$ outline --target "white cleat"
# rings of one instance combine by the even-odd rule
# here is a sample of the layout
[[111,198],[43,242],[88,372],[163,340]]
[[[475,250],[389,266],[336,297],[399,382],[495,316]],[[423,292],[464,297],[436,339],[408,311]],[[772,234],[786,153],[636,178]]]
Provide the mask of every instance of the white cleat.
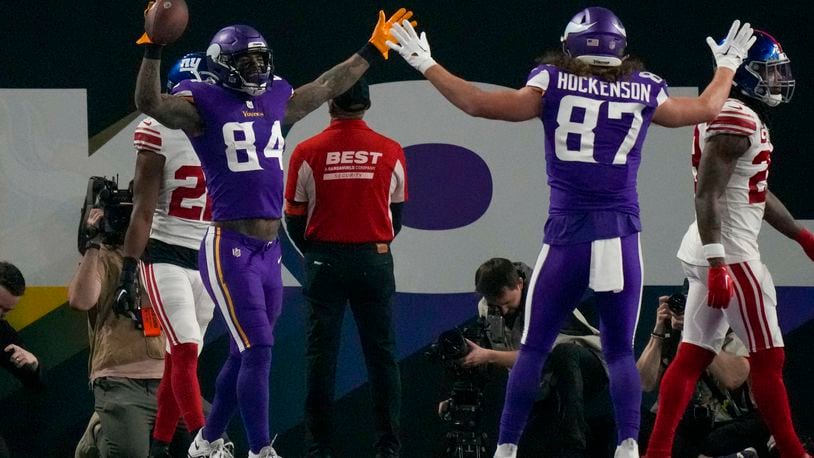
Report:
[[617,446],[614,456],[614,458],[639,458],[638,444],[633,438],[629,438],[624,440],[621,444]]
[[499,444],[493,458],[516,458],[517,454],[517,445],[513,444]]
[[233,445],[231,442],[225,443],[223,439],[219,439],[212,442],[205,440],[202,435],[202,430],[199,430],[191,444],[188,450],[188,458],[233,458]]

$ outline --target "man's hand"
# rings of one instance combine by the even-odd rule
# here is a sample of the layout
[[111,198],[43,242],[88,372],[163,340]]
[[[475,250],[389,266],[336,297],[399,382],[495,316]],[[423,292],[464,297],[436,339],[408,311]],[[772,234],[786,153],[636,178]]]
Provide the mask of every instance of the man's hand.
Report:
[[724,309],[728,307],[730,300],[734,293],[734,284],[726,265],[709,266],[707,288],[708,286],[708,305],[713,308]]
[[123,265],[119,280],[119,284],[114,294],[113,303],[113,309],[116,314],[137,321],[139,310],[137,274],[138,261],[132,257],[125,257],[123,261]]
[[802,247],[809,258],[814,262],[814,234],[807,229],[803,228],[799,233],[795,239]]
[[[397,12],[392,15],[389,19],[385,19],[385,14],[383,10],[379,10],[378,20],[371,37],[369,41],[381,53],[386,61],[389,57],[389,53],[390,49],[385,42],[393,40],[390,30],[393,24],[399,24],[403,21],[409,20],[413,16],[413,12],[409,11],[404,8],[400,8]],[[409,21],[414,26],[418,25],[416,21]]]
[[479,346],[470,340],[466,339],[467,344],[469,348],[469,351],[467,355],[461,359],[461,365],[465,367],[478,366],[490,363],[490,351]]
[[104,215],[103,210],[96,208],[92,208],[88,214],[85,224],[85,229],[84,227],[86,242],[101,243],[103,235],[101,225],[101,221]]
[[427,40],[425,31],[421,33],[420,38],[417,34],[411,23],[404,20],[402,24],[394,23],[390,30],[393,37],[398,40],[398,44],[391,41],[386,42],[388,47],[396,51],[412,66],[423,74],[427,69],[437,64],[431,56],[430,47]]
[[740,20],[735,20],[722,44],[718,45],[712,37],[707,37],[706,41],[712,52],[718,68],[724,67],[730,69],[735,72],[747,55],[749,49],[757,39],[753,35],[753,30],[749,23],[745,23],[740,28]]
[[661,296],[659,299],[659,305],[657,309],[656,323],[653,332],[654,334],[665,335],[669,330],[667,327],[667,322],[672,320],[672,314],[667,301],[670,296]]
[[10,353],[10,361],[18,368],[28,368],[35,371],[38,367],[38,359],[33,354],[19,346],[14,344],[10,344],[4,348],[5,353]]

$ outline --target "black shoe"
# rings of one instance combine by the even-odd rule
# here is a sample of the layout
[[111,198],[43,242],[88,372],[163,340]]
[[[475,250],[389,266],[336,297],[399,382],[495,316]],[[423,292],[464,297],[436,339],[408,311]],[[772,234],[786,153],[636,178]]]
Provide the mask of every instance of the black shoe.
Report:
[[169,449],[169,445],[156,441],[151,444],[151,446],[148,458],[172,458]]

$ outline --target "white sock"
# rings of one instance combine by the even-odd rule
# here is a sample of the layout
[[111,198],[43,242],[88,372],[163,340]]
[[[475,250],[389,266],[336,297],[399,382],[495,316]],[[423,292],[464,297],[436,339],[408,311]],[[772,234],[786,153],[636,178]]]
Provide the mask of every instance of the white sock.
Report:
[[517,454],[517,445],[513,444],[499,444],[493,458],[515,458]]

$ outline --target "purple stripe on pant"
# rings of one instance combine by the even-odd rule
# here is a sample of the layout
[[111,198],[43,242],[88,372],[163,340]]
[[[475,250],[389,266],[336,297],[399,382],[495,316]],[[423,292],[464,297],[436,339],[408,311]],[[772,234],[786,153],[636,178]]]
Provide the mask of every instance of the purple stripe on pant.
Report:
[[[499,444],[517,444],[537,396],[542,368],[564,321],[578,304],[588,285],[591,257],[591,242],[576,244],[543,247],[547,254],[538,259],[532,279],[530,298],[526,305],[526,335],[517,360],[510,374],[500,429]],[[630,438],[637,439],[640,419],[641,386],[633,355],[633,339],[641,301],[642,274],[638,232],[621,238],[624,281],[624,289],[619,293],[599,292],[595,294],[600,320],[600,334],[604,355],[609,369],[610,389],[615,412],[618,442]]]

